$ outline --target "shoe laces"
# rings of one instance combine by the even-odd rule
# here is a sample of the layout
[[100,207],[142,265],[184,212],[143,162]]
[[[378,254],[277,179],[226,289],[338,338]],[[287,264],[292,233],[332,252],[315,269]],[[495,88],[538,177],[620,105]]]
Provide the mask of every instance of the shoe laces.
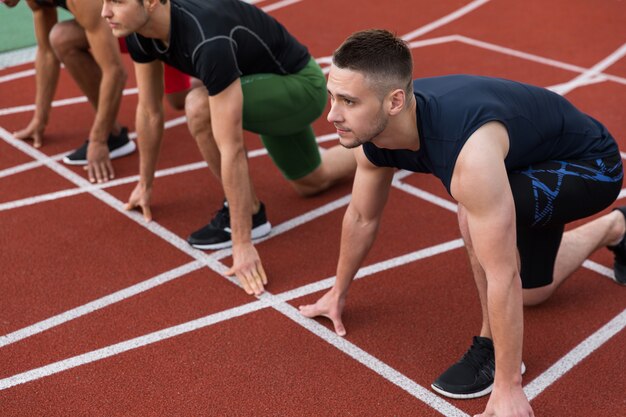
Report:
[[487,362],[488,363],[493,358],[492,351],[489,346],[476,341],[472,345],[468,351],[464,354],[462,361],[470,364],[473,368],[477,370],[481,370]]
[[230,227],[230,219],[229,208],[225,205],[220,209],[216,211],[214,216],[210,223],[212,225],[217,228],[222,229]]

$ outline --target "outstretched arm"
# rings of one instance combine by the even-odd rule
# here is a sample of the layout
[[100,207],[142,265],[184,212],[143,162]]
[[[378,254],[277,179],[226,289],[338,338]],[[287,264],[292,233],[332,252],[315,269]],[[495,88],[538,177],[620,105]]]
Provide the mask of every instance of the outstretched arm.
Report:
[[347,209],[343,220],[340,251],[335,284],[327,293],[314,304],[310,305],[300,306],[301,313],[308,317],[324,316],[332,320],[336,333],[342,336],[346,333],[341,317],[348,289],[358,270],[371,247],[375,239],[383,209],[387,200],[393,175],[393,169],[376,167],[364,155],[362,148],[355,149],[357,164],[357,168],[352,191],[352,199]]
[[451,184],[451,192],[455,199],[466,208],[469,232],[476,257],[485,271],[487,282],[487,307],[496,356],[494,388],[483,416],[531,417],[533,413],[521,385],[522,379],[520,369],[522,357],[523,320],[521,280],[519,274],[517,258],[514,203],[504,162],[509,146],[508,134],[504,126],[496,121],[483,126],[470,137],[458,157]]
[[253,198],[251,191],[251,182],[248,169],[247,156],[244,144],[242,123],[243,105],[243,95],[240,80],[236,79],[228,87],[218,94],[209,97],[210,115],[214,138],[220,153],[221,161],[221,179],[229,206],[231,229],[231,237],[233,244],[233,265],[227,273],[231,275],[236,275],[247,294],[261,294],[267,281],[267,277],[258,254],[251,241],[252,216]]
[[37,50],[35,59],[36,81],[35,113],[27,127],[14,133],[17,139],[33,138],[35,148],[42,147],[44,131],[48,122],[52,101],[55,93],[60,71],[60,63],[53,50],[49,40],[49,35],[52,28],[57,22],[57,13],[56,8],[38,6],[34,1],[29,0],[28,4],[33,13],[35,35],[37,42]]
[[136,111],[136,117],[137,141],[140,159],[140,178],[125,207],[128,211],[138,207],[142,209],[145,220],[149,222],[152,218],[150,207],[151,195],[156,167],[162,141],[164,113],[162,101],[164,92],[163,79],[163,65],[159,60],[148,63],[134,63],[138,89],[138,103]]

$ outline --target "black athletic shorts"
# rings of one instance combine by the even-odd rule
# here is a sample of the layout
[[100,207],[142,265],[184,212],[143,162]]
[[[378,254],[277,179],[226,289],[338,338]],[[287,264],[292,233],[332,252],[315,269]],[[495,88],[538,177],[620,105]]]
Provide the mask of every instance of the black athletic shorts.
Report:
[[535,288],[549,285],[553,280],[553,271],[565,224],[597,213],[606,208],[615,201],[621,189],[623,176],[621,156],[618,151],[615,155],[599,159],[580,161],[549,161],[533,165],[525,169],[510,172],[509,177],[516,210],[517,244],[521,261],[521,276],[523,288]]

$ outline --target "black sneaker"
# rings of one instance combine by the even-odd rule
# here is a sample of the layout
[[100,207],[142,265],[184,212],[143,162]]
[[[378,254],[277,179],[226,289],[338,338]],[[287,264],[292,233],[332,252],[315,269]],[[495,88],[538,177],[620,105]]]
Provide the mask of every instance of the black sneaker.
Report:
[[[198,249],[208,249],[213,250],[226,248],[232,246],[228,203],[225,201],[223,206],[215,215],[209,224],[191,234],[187,240],[189,244]],[[271,230],[271,225],[266,218],[265,207],[261,202],[259,211],[252,216],[252,223],[251,238],[256,239],[268,235]]]
[[[492,339],[475,336],[471,347],[464,355],[459,362],[453,365],[436,379],[437,380],[431,385],[432,389],[441,394],[448,397],[458,399],[467,399],[480,397],[488,394],[492,391],[495,374],[495,354]],[[522,375],[525,371],[525,367],[522,362],[521,369]]]
[[[614,259],[614,280],[618,283],[622,285],[626,285],[626,237],[624,237],[617,245],[613,246],[607,246],[607,248],[613,252],[615,256]],[[620,211],[626,220],[626,206],[614,209]]]
[[[129,154],[135,151],[136,147],[136,143],[128,138],[128,129],[124,126],[119,135],[115,136],[110,134],[107,141],[109,152],[109,158],[112,160]],[[87,140],[83,145],[63,158],[63,162],[69,165],[87,165],[87,150],[89,141]]]

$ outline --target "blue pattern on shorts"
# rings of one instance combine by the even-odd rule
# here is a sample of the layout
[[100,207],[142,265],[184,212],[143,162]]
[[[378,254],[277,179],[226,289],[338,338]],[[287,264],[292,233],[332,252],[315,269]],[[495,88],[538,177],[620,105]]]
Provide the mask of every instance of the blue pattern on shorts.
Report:
[[[564,161],[550,161],[560,165],[559,169],[534,169],[532,166],[525,170],[515,171],[521,174],[525,175],[531,179],[535,203],[535,210],[533,226],[548,224],[552,216],[554,208],[554,202],[560,192],[564,179],[569,176],[573,176],[582,178],[586,180],[599,182],[610,183],[621,181],[623,174],[621,161],[608,169],[602,158],[595,161],[597,168]],[[545,174],[556,175],[556,184],[553,189],[549,186],[538,177],[539,174],[545,178]]]

